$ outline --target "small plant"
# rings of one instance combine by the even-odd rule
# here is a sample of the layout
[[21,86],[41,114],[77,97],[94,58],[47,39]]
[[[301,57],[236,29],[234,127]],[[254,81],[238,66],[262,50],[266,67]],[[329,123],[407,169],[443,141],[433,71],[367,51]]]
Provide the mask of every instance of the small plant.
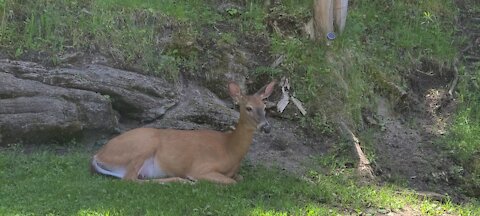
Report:
[[432,13],[428,11],[424,11],[422,16],[423,20],[421,23],[422,24],[428,24],[433,23],[435,22],[436,18]]
[[328,120],[325,114],[317,113],[316,113],[313,118],[313,122],[312,123],[315,128],[320,131],[321,134],[328,135],[333,135],[335,131],[334,124]]
[[234,45],[237,41],[236,37],[233,34],[229,33],[222,33],[220,36],[219,43],[225,43],[230,45]]
[[256,77],[263,76],[261,75],[266,75],[270,78],[280,77],[281,73],[282,75],[282,70],[278,69],[279,68],[265,67],[258,67],[253,71],[253,75]]
[[241,15],[241,12],[236,8],[227,8],[226,10],[227,14],[231,16],[232,17],[237,17]]
[[177,58],[167,55],[162,55],[159,64],[157,68],[156,73],[159,74],[164,77],[171,81],[177,81],[179,74],[179,61]]

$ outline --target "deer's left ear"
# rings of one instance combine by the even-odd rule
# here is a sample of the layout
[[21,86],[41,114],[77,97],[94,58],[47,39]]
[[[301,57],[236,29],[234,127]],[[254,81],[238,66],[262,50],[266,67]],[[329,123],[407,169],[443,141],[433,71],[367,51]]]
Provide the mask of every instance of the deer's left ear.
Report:
[[276,83],[277,82],[273,81],[271,82],[260,89],[255,95],[260,97],[263,99],[261,100],[268,98],[270,96],[274,89],[274,87]]
[[234,100],[235,104],[238,104],[241,99],[242,99],[243,95],[241,91],[240,87],[237,83],[233,82],[230,82],[228,85],[228,87],[229,93],[233,100]]

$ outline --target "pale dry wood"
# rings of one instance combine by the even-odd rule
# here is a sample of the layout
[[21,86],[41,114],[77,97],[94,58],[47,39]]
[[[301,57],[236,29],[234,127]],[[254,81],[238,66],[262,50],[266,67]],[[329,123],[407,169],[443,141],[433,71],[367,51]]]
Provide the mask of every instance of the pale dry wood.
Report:
[[285,55],[280,55],[271,65],[270,67],[275,68],[279,66],[284,60],[285,59]]
[[370,180],[374,179],[374,173],[369,161],[363,152],[360,145],[361,143],[360,141],[344,122],[341,122],[340,125],[343,132],[350,140],[354,145],[355,153],[359,160],[357,170],[359,175]]
[[302,115],[306,115],[307,113],[307,112],[303,105],[301,101],[300,101],[296,98],[293,96],[290,97],[290,98],[297,108],[301,113]]
[[328,32],[333,32],[333,0],[314,0],[313,7],[313,24],[315,35],[316,40],[326,40],[326,36]]
[[450,86],[448,91],[448,95],[450,99],[453,99],[453,93],[456,86],[458,82],[459,77],[458,74],[458,70],[456,65],[454,65],[454,77],[452,82]]
[[281,90],[282,92],[282,96],[280,100],[278,101],[277,106],[277,111],[281,113],[282,113],[289,103],[290,99],[289,90],[290,88],[288,78],[284,77],[283,77],[280,83]]
[[[420,200],[426,200],[424,199],[437,201],[441,202],[444,202],[448,200],[448,196],[434,192],[428,191],[414,191],[413,194],[417,196]],[[396,192],[398,194],[407,196],[408,194],[404,192]]]
[[345,27],[348,9],[348,0],[335,0],[334,12],[335,26],[338,33],[343,33]]

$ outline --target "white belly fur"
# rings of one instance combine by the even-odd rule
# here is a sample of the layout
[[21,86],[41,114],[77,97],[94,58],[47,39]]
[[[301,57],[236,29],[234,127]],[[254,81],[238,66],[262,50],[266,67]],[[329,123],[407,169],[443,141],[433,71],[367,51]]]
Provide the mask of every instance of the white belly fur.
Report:
[[154,157],[152,157],[147,159],[146,159],[143,164],[139,171],[138,176],[139,179],[155,179],[168,177],[167,173],[164,172],[161,168],[156,161]]

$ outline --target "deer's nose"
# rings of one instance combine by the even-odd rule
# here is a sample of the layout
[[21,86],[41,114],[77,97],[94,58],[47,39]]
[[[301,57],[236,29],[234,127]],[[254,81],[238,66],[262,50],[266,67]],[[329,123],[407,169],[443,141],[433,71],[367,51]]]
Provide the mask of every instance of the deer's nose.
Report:
[[271,127],[269,123],[268,122],[264,122],[266,123],[261,126],[261,130],[265,133],[270,133],[271,129]]

